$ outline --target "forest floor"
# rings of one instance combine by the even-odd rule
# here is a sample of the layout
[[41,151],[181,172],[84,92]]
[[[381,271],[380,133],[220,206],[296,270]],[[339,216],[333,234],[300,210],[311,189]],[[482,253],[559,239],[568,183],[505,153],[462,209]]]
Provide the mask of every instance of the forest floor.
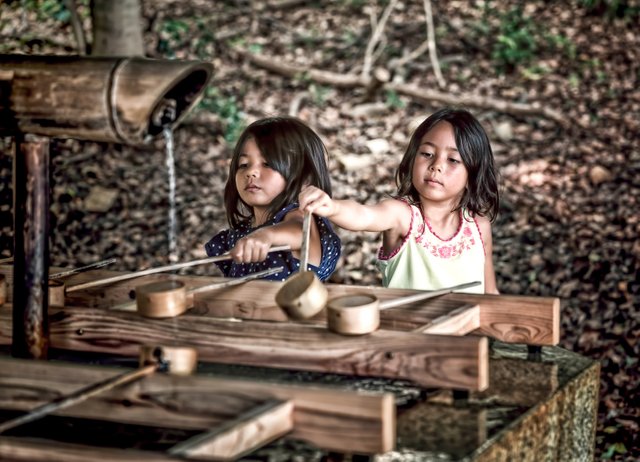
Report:
[[[520,15],[512,13],[521,2],[432,2],[437,48],[444,86],[440,87],[427,51],[410,56],[427,38],[423,2],[398,2],[381,34],[381,43],[370,57],[377,75],[390,76],[378,89],[366,89],[356,77],[341,85],[338,77],[372,76],[366,49],[387,2],[335,1],[304,2],[176,1],[143,1],[146,52],[149,57],[208,60],[216,66],[212,84],[199,108],[174,131],[178,230],[177,251],[168,257],[168,182],[163,139],[142,148],[68,140],[51,141],[52,197],[52,265],[76,267],[109,257],[119,258],[113,269],[131,270],[204,256],[203,243],[226,225],[222,196],[232,142],[244,125],[258,118],[278,114],[294,114],[307,122],[322,136],[330,154],[334,197],[376,201],[394,192],[394,173],[414,127],[445,102],[442,93],[472,110],[488,131],[501,175],[502,199],[499,217],[493,225],[494,261],[501,293],[561,297],[561,346],[600,361],[602,369],[596,445],[596,459],[633,460],[640,459],[640,384],[637,364],[640,353],[640,89],[640,38],[637,13],[606,8],[613,2],[593,2],[602,8],[590,10],[583,1],[560,2],[530,1]],[[70,25],[32,10],[23,16],[16,1],[0,4],[0,53],[77,53]],[[380,284],[374,264],[379,236],[340,230],[344,246],[340,266],[331,281],[352,284]],[[0,138],[0,258],[12,255],[11,137]]]

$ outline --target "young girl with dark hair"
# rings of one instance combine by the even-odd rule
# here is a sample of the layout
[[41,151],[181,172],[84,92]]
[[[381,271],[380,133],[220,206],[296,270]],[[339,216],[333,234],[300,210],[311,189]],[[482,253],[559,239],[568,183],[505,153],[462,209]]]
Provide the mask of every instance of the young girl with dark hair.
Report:
[[[302,234],[303,213],[298,207],[297,198],[304,185],[311,185],[331,197],[331,186],[327,163],[327,152],[323,143],[316,133],[301,121],[291,117],[272,117],[259,120],[248,126],[240,136],[233,153],[224,195],[227,218],[231,228],[220,232],[204,245],[208,256],[216,256],[229,251],[234,260],[216,263],[226,277],[239,277],[271,268],[282,266],[285,270],[264,279],[285,280],[290,274],[298,271]],[[310,227],[309,269],[314,271],[322,281],[328,279],[335,269],[341,250],[341,241],[326,218],[315,216]],[[290,245],[291,251],[268,252],[272,246]]]
[[464,109],[444,108],[431,115],[414,132],[396,173],[397,195],[378,204],[364,205],[351,200],[332,200],[330,196],[314,186],[304,188],[299,197],[300,209],[328,218],[334,223],[348,230],[382,232],[383,242],[378,254],[377,265],[381,272],[383,285],[389,287],[433,290],[468,282],[481,281],[481,285],[466,289],[467,292],[498,293],[492,258],[491,222],[495,219],[499,206],[499,196],[497,175],[490,143],[485,131],[475,117]]

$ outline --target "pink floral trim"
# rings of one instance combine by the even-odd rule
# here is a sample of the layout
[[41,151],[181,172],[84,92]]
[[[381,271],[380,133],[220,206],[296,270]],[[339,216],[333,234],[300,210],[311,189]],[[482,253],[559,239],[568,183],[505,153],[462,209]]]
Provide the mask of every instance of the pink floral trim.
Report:
[[473,221],[475,224],[479,234],[483,249],[483,251],[486,258],[487,254],[484,240],[480,227],[476,218],[474,217],[473,216]]
[[380,246],[377,256],[379,260],[388,260],[392,258],[399,253],[401,249],[405,246],[407,242],[413,233],[414,219],[416,215],[416,212],[412,206],[407,201],[403,199],[399,199],[400,201],[405,203],[410,209],[411,217],[410,227],[407,233],[404,237],[402,243],[395,249],[387,255],[384,252],[383,246]]
[[485,255],[486,257],[486,252],[477,221],[474,217],[472,222],[468,221],[460,210],[460,220],[458,228],[452,237],[448,239],[443,239],[434,232],[427,220],[425,222],[431,234],[443,244],[434,243],[427,241],[424,234],[417,238],[416,242],[421,245],[432,255],[436,257],[445,259],[457,257],[477,244],[472,228],[471,227],[474,222],[478,231]]

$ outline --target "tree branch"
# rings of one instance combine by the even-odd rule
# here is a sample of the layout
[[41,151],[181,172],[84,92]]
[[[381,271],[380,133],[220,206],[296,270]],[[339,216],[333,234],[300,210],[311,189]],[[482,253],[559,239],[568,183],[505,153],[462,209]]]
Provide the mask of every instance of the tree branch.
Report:
[[365,53],[363,68],[361,74],[363,79],[368,79],[370,75],[372,66],[374,61],[374,52],[376,45],[380,42],[384,29],[392,11],[398,2],[398,0],[393,0],[389,2],[380,19],[375,26],[374,30],[367,46]]
[[64,2],[65,6],[70,13],[71,17],[71,23],[76,41],[78,49],[78,54],[82,56],[86,55],[87,53],[86,41],[84,32],[81,21],[78,14],[75,0],[65,0]]
[[[519,116],[541,116],[554,121],[564,127],[569,123],[561,113],[538,103],[527,104],[468,94],[464,95],[454,95],[406,84],[388,82],[380,84],[382,89],[389,90],[411,97],[415,101],[431,103],[435,102],[449,105],[473,107],[493,110]],[[236,49],[240,54],[257,66],[280,75],[291,78],[304,78],[313,82],[333,86],[339,88],[370,88],[372,77],[366,78],[351,74],[341,74],[320,70],[305,66],[297,66],[278,62],[275,58],[262,55],[256,55],[246,50]]]
[[430,58],[439,87],[444,88],[446,84],[441,72],[440,66],[438,61],[435,40],[435,33],[433,23],[433,18],[430,0],[423,0],[423,3],[425,11],[427,31],[427,40]]

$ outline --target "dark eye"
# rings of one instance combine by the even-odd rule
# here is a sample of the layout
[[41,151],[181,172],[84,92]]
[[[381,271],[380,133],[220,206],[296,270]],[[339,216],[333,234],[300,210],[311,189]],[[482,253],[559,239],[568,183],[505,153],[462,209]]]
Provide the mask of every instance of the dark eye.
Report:
[[243,169],[247,167],[247,163],[242,163],[238,164],[238,169]]
[[420,154],[425,157],[429,158],[433,156],[434,155],[430,152],[421,152]]
[[458,159],[454,158],[448,158],[449,162],[456,164],[458,164],[462,162]]

